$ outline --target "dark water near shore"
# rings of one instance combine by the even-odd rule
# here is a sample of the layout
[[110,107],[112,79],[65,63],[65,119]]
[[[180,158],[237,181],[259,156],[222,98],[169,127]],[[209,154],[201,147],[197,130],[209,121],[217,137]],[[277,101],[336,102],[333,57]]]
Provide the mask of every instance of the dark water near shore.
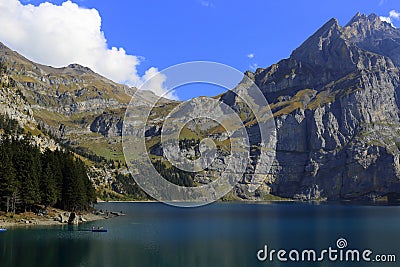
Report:
[[[357,206],[334,204],[274,203],[264,204],[218,203],[198,208],[189,209],[172,207],[158,203],[102,203],[97,206],[98,209],[117,211],[123,211],[127,216],[70,227],[66,226],[26,229],[11,229],[4,233],[0,233],[0,266],[39,266],[44,267],[71,266],[386,266],[400,266],[400,206]],[[376,254],[396,254],[398,263],[347,263],[340,262],[298,263],[264,262],[257,261],[256,252],[266,244],[273,249],[312,249],[319,250],[331,247],[336,248],[337,238],[346,238],[349,248],[370,249]],[[90,229],[91,225],[108,227],[109,233],[94,233],[80,230]]]

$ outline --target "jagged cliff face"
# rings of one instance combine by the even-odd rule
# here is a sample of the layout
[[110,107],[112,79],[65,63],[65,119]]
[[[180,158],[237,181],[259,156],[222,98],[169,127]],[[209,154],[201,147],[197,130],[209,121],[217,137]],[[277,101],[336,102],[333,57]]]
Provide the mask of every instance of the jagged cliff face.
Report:
[[263,91],[269,102],[276,121],[278,141],[276,159],[266,183],[273,194],[285,197],[307,199],[370,199],[387,195],[394,198],[400,193],[399,130],[399,68],[400,31],[383,22],[375,15],[368,16],[357,14],[345,27],[341,27],[335,19],[329,21],[292,53],[290,57],[266,69],[258,69],[254,74],[248,73]]

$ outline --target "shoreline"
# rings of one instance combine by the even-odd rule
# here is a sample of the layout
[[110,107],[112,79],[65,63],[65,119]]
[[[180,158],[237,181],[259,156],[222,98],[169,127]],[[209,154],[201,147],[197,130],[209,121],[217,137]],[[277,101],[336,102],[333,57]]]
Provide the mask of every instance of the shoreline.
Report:
[[[217,203],[232,204],[258,204],[279,203],[283,203],[285,202],[290,203],[327,204],[331,204],[354,205],[389,205],[400,206],[400,202],[390,202],[386,200],[328,200],[324,199],[312,200],[288,199],[272,199],[270,200],[227,200],[229,201],[222,200],[218,200],[207,204]],[[139,201],[132,200],[120,201],[116,200],[110,201],[106,201],[98,200],[97,204],[110,203],[163,203],[169,205],[168,203],[185,203],[180,201],[172,202],[166,202],[154,200],[137,200]]]
[[[227,201],[223,200],[219,200],[209,203],[257,203],[278,202],[295,202],[297,201],[302,202],[298,200],[288,199],[274,199],[272,200],[231,200]],[[116,200],[108,201],[98,200],[96,204],[105,203],[185,203],[182,201],[176,201],[166,202],[154,200]],[[191,203],[195,203],[197,202],[189,202]],[[199,202],[197,203],[202,203],[203,202]]]
[[95,210],[95,213],[89,212],[85,212],[77,213],[77,218],[78,218],[74,224],[69,224],[68,219],[71,212],[69,212],[53,208],[51,208],[48,215],[38,215],[32,212],[27,212],[14,215],[14,217],[10,217],[10,215],[0,214],[0,228],[19,228],[23,227],[28,228],[34,228],[44,226],[55,226],[76,225],[83,224],[96,221],[109,219],[120,216],[123,216],[124,214],[109,212],[108,215]]
[[[72,213],[66,211],[54,208],[48,208],[48,215],[39,215],[32,212],[28,212],[17,214],[13,217],[0,211],[0,228],[31,228],[47,226],[61,226],[70,225],[68,222],[69,215]],[[228,204],[259,204],[282,203],[286,202],[289,203],[337,204],[346,205],[354,205],[390,206],[400,206],[400,203],[390,203],[383,201],[373,201],[375,202],[367,201],[358,202],[346,201],[328,201],[324,200],[304,201],[289,199],[283,199],[279,200],[275,199],[276,200],[245,200],[239,201],[235,200],[229,201],[217,201],[212,203]],[[76,214],[77,219],[75,225],[83,224],[91,222],[109,219],[120,216],[124,216],[126,214],[112,211],[104,212],[100,210],[95,210],[91,212],[80,212]],[[98,200],[98,204],[109,203],[163,203],[163,202],[154,200],[124,201],[102,201]]]
[[101,200],[97,200],[97,203],[94,205],[101,203],[163,203],[163,202],[155,200],[123,200],[121,201],[117,200],[107,201]]

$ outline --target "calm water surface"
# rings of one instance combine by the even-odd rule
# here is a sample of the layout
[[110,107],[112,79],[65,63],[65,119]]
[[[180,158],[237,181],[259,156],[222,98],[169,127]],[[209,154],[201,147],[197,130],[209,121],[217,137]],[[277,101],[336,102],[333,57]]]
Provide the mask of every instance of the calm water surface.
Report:
[[[261,204],[218,203],[198,208],[185,209],[172,207],[159,203],[101,203],[96,207],[103,210],[122,211],[128,216],[84,224],[74,227],[63,226],[42,228],[16,228],[0,234],[0,266],[38,266],[42,267],[73,266],[296,266],[400,266],[400,206],[357,206],[334,204],[277,203]],[[256,252],[267,244],[272,249],[312,249],[321,250],[330,246],[336,248],[337,238],[346,238],[349,248],[370,249],[379,254],[396,254],[398,263],[352,263],[334,262],[304,263],[258,262]],[[109,233],[93,233],[86,230],[92,227],[102,226],[109,229]]]

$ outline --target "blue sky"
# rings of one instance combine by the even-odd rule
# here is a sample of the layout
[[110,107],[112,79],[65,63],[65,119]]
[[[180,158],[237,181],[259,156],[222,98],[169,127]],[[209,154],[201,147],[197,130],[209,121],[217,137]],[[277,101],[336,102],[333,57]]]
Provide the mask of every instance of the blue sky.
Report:
[[[248,69],[253,70],[256,66],[266,67],[290,55],[291,51],[297,47],[308,37],[332,17],[336,17],[341,25],[345,24],[359,11],[366,14],[375,13],[380,16],[388,16],[391,10],[400,11],[400,2],[396,0],[336,0],[332,1],[312,0],[285,0],[273,1],[251,0],[247,1],[199,0],[149,0],[143,1],[121,0],[106,1],[102,0],[74,0],[80,7],[95,8],[101,17],[101,29],[107,42],[108,47],[121,47],[130,55],[135,55],[140,62],[135,65],[139,77],[145,76],[145,71],[152,67],[161,70],[175,64],[195,60],[208,60],[227,64],[244,72]],[[199,95],[216,95],[222,90],[215,87],[207,89],[203,85],[200,90],[186,88],[178,93],[179,99],[185,99]],[[36,6],[46,1],[20,1],[25,4],[29,3]],[[391,18],[395,26],[400,26],[400,20]],[[50,1],[51,3],[59,5],[65,1]]]

